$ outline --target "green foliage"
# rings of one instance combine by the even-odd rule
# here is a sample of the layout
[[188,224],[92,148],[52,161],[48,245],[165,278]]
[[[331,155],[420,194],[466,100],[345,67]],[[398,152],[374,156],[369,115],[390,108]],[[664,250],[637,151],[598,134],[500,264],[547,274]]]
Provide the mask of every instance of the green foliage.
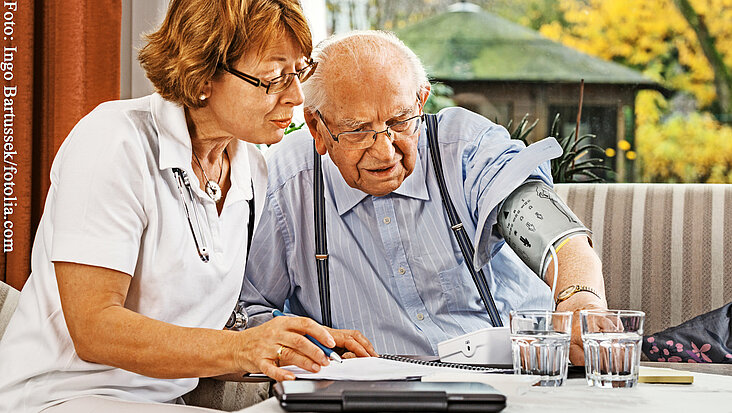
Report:
[[452,98],[454,92],[452,88],[442,83],[437,82],[431,84],[431,92],[424,107],[424,113],[436,113],[443,108],[448,107],[456,106],[456,104]]
[[[512,130],[513,122],[512,118],[507,124],[505,128],[509,131],[511,139],[516,139],[521,140],[524,144],[528,145],[529,143],[527,139],[530,134],[536,126],[538,122],[538,119],[534,121],[530,126],[528,123],[528,114],[526,114],[521,120],[514,130]],[[497,119],[494,123],[499,123]]]
[[563,25],[567,25],[562,12],[559,6],[559,0],[484,0],[477,2],[486,10],[495,13],[507,19],[538,31],[544,25],[554,22],[558,22]]
[[[304,122],[298,125],[293,122],[285,129],[284,134],[285,135],[289,134],[302,128],[305,124]],[[256,144],[257,147],[262,150],[265,150],[271,145],[267,144]]]
[[304,122],[298,125],[297,125],[293,122],[285,129],[284,134],[286,135],[293,132],[298,130],[302,128],[305,124]]
[[[555,183],[571,183],[576,182],[593,183],[597,182],[602,183],[607,181],[600,176],[599,171],[603,170],[608,171],[608,175],[614,176],[612,169],[604,164],[604,157],[592,157],[586,158],[592,148],[604,154],[604,149],[590,142],[597,136],[590,134],[584,134],[578,140],[574,139],[575,131],[562,138],[559,124],[560,117],[558,113],[554,119],[550,132],[550,136],[554,137],[562,147],[563,153],[560,157],[556,158],[551,161],[552,176]],[[529,145],[527,138],[536,126],[538,120],[529,125],[527,113],[512,131],[513,122],[509,121],[506,127],[512,139],[518,139]]]

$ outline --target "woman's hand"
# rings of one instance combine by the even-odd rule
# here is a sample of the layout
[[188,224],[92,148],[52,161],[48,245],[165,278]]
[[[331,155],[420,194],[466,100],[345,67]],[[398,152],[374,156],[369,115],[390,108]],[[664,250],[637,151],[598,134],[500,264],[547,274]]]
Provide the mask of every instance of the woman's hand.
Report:
[[327,347],[341,346],[359,355],[373,354],[372,346],[359,332],[346,330],[329,330],[310,319],[298,317],[278,317],[262,325],[240,332],[178,326],[143,316],[124,307],[131,279],[129,275],[109,269],[73,263],[54,262],[64,318],[77,355],[83,360],[120,368],[151,377],[170,379],[189,377],[209,377],[242,372],[261,372],[277,380],[294,379],[294,375],[277,366],[293,364],[314,372],[329,362],[323,352],[303,335],[309,334]]
[[295,365],[308,371],[315,372],[319,371],[321,367],[329,364],[329,359],[325,356],[324,352],[303,335],[308,334],[328,348],[341,347],[359,356],[376,355],[369,341],[359,332],[355,330],[340,330],[323,327],[311,319],[303,317],[276,317],[271,320],[259,326],[248,329],[241,332],[242,339],[235,350],[241,356],[237,363],[244,371],[254,372],[261,372],[276,380],[291,380],[295,378],[294,374],[279,367],[287,365]]

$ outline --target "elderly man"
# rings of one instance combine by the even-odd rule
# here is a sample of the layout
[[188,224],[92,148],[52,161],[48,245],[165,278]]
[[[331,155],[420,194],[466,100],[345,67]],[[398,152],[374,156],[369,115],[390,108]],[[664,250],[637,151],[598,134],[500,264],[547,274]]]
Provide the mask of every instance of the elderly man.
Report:
[[[290,312],[322,321],[316,262],[313,183],[320,178],[314,171],[315,161],[322,165],[325,230],[328,248],[329,288],[333,327],[360,330],[372,341],[377,352],[400,354],[436,354],[438,342],[492,325],[491,320],[448,221],[428,148],[422,110],[430,90],[425,71],[416,55],[390,33],[356,32],[324,40],[313,53],[319,63],[318,70],[304,88],[307,130],[298,130],[268,152],[269,184],[260,228],[276,229],[255,233],[241,297],[252,320],[269,318],[273,309],[288,306]],[[482,267],[498,313],[505,322],[511,309],[523,308],[551,308],[550,288],[555,269],[549,264],[544,281],[529,269],[495,231],[499,202],[528,179],[536,179],[552,184],[548,161],[562,152],[552,138],[527,147],[510,137],[505,129],[476,114],[460,108],[449,108],[438,113],[438,142],[447,189],[468,236],[476,243],[476,267]],[[600,262],[584,235],[570,238],[558,252],[557,292],[565,291],[557,310],[573,311],[585,308],[606,308]],[[578,365],[584,362],[577,326],[573,333],[571,360]]]

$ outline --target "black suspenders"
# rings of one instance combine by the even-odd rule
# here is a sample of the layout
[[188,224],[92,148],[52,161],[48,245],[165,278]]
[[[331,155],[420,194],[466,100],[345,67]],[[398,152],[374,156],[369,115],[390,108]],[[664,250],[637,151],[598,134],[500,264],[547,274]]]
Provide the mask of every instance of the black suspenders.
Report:
[[255,190],[253,184],[253,179],[251,182],[252,194],[252,198],[248,201],[249,213],[248,228],[247,249],[246,258],[248,262],[249,253],[252,248],[252,240],[254,231],[255,211]]
[[[499,327],[503,326],[482,269],[476,272],[473,266],[474,247],[466,232],[454,206],[446,187],[439,148],[437,141],[437,120],[435,114],[425,114],[428,142],[433,166],[441,196],[443,205],[447,213],[450,224],[477,289],[494,327]],[[320,155],[314,150],[315,156],[314,183],[315,238],[316,246],[315,252],[322,319],[322,324],[330,327],[332,324],[330,306],[329,277],[327,258],[327,239],[325,221],[322,169]]]
[[485,275],[482,269],[476,272],[473,265],[474,247],[465,230],[448,192],[444,177],[442,162],[437,139],[438,133],[437,117],[433,114],[426,114],[425,118],[427,130],[428,145],[443,205],[447,213],[451,228],[457,240],[466,264],[494,327],[502,327],[503,325],[497,310],[489,288],[486,281]]
[[326,224],[324,206],[325,202],[324,197],[324,188],[322,172],[321,157],[318,153],[313,142],[314,164],[313,195],[314,211],[315,247],[315,254],[318,277],[318,285],[322,318],[321,323],[331,328],[332,324],[330,302],[329,275]]

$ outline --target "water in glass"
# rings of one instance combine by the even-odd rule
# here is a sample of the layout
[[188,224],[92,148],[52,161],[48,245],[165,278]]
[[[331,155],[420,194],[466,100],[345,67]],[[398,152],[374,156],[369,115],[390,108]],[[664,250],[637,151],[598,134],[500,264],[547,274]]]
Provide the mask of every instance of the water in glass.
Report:
[[585,356],[585,368],[588,385],[598,387],[632,387],[637,383],[639,363],[641,351],[641,344],[642,336],[634,332],[598,332],[583,334],[582,338]]
[[511,335],[513,358],[514,373],[540,376],[539,386],[561,386],[566,379],[570,341],[570,334],[554,331],[517,331]]

